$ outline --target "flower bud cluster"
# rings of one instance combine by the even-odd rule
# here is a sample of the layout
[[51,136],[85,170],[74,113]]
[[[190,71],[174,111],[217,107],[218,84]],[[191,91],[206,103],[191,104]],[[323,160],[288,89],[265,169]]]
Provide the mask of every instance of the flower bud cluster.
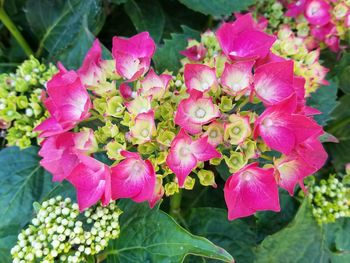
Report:
[[344,46],[342,40],[347,47],[350,44],[345,42],[348,38],[350,31],[350,2],[347,0],[334,0],[330,1],[326,0],[305,0],[279,1],[264,0],[259,2],[262,7],[266,6],[268,8],[252,8],[257,18],[265,17],[269,23],[268,28],[274,32],[282,25],[289,25],[298,37],[302,38],[305,43],[310,50],[318,48],[328,48],[334,52],[339,52]]
[[312,211],[314,216],[319,224],[335,222],[336,219],[343,217],[350,217],[350,189],[349,185],[338,177],[338,176],[334,174],[330,175],[328,179],[322,179],[319,183],[315,183],[314,179],[310,184],[309,188],[309,194],[306,196],[312,205]]
[[0,75],[0,129],[6,130],[4,135],[8,145],[15,145],[21,148],[29,147],[33,143],[32,140],[37,138],[37,132],[33,132],[33,128],[46,117],[46,111],[41,102],[41,97],[42,91],[46,83],[57,71],[56,67],[51,64],[47,66],[41,63],[33,57],[31,57],[22,63],[17,69],[15,73],[5,73]]
[[68,198],[63,199],[60,195],[45,201],[41,205],[34,203],[37,208],[37,216],[33,218],[31,224],[18,235],[18,241],[11,251],[13,262],[23,263],[24,262],[79,262],[84,261],[88,257],[99,253],[107,247],[109,240],[118,238],[120,231],[118,221],[119,216],[121,212],[112,201],[108,206],[103,207],[99,204],[92,207],[85,211],[84,215],[79,215],[79,211],[78,204],[74,203]]

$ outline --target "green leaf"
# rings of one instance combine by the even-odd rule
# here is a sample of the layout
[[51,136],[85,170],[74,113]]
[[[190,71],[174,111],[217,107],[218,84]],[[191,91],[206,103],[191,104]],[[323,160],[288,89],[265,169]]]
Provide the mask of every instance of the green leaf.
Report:
[[329,255],[328,255],[324,237],[312,214],[310,206],[307,200],[305,200],[293,221],[287,227],[273,235],[267,237],[258,247],[256,251],[256,263],[268,263],[272,262],[295,263],[324,263],[329,262]]
[[267,235],[271,235],[279,231],[287,225],[294,217],[297,212],[299,207],[299,203],[295,199],[295,198],[290,196],[286,190],[280,189],[279,193],[279,197],[280,201],[281,211],[277,213],[270,211],[265,211],[259,212],[255,214],[257,226],[258,239],[260,240],[264,239]]
[[[62,54],[68,51],[73,50],[78,46],[81,45],[81,41],[77,41],[77,39],[81,39],[81,31],[90,31],[94,34],[97,34],[102,27],[105,17],[102,6],[102,2],[99,0],[88,0],[84,1],[76,0],[65,1],[55,0],[42,0],[38,1],[34,0],[29,0],[26,7],[27,11],[26,15],[29,25],[40,41],[39,42],[39,48],[37,53],[40,55],[43,49],[48,50],[51,60],[58,60]],[[76,56],[76,60],[80,63],[82,59]],[[65,59],[61,62],[65,63]]]
[[349,153],[350,145],[350,95],[345,95],[340,99],[339,104],[334,110],[332,114],[333,121],[330,122],[326,128],[327,132],[328,132],[335,136],[341,142],[334,144],[326,144],[326,147],[332,158],[332,162],[337,170],[343,170],[346,163],[350,162],[350,157]]
[[123,201],[118,204],[123,213],[120,219],[121,231],[120,237],[112,242],[106,252],[108,256],[106,261],[115,263],[120,262],[126,263],[131,262],[182,262],[185,257],[190,254],[211,258],[227,262],[232,262],[233,258],[223,249],[215,245],[205,238],[193,235],[178,225],[173,218],[156,208],[150,209],[147,204],[136,204],[129,201]]
[[350,93],[350,53],[343,53],[343,55],[340,61],[337,61],[334,72],[335,72],[339,80],[339,88],[345,92],[346,93]]
[[254,255],[253,250],[256,245],[256,234],[252,224],[249,221],[249,219],[240,219],[232,221],[228,221],[227,216],[227,211],[223,209],[213,208],[205,207],[207,208],[196,208],[192,209],[188,218],[188,224],[190,229],[194,234],[206,237],[211,241],[227,250],[235,259],[236,263],[245,263],[254,262]]
[[237,12],[245,10],[247,10],[248,7],[254,3],[254,0],[246,0],[242,1],[238,0],[217,0],[213,1],[203,0],[178,0],[182,3],[191,9],[207,15],[218,16],[228,15],[232,15],[233,12]]
[[33,202],[37,201],[40,202],[45,199],[53,193],[61,193],[61,185],[52,183],[51,180],[52,176],[44,171],[39,164],[40,157],[37,155],[38,147],[31,147],[21,151],[16,147],[10,147],[0,151],[0,204],[1,209],[0,218],[0,262],[7,262],[9,259],[9,249],[13,246],[20,231],[31,219],[33,211]]
[[148,31],[152,37],[156,41],[154,42],[159,42],[163,33],[165,22],[165,16],[161,6],[157,0],[145,0],[141,1],[129,0],[124,4],[124,9],[130,18],[138,32]]
[[168,70],[176,72],[181,66],[180,59],[184,57],[178,52],[185,49],[187,45],[187,40],[191,38],[198,39],[200,35],[199,32],[191,29],[186,26],[182,26],[183,33],[177,33],[171,34],[172,38],[164,40],[164,44],[158,48],[153,58],[156,68],[158,72],[162,72],[167,69]]
[[323,86],[318,89],[315,93],[311,94],[311,95],[307,102],[309,106],[313,107],[317,109],[323,113],[319,115],[315,115],[314,118],[320,125],[324,126],[332,119],[331,114],[331,113],[337,105],[337,85],[336,81],[332,80],[331,80],[329,86]]

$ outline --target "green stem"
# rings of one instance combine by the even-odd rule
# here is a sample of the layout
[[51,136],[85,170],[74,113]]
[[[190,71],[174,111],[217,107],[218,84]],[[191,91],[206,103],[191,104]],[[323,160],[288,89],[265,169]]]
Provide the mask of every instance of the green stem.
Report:
[[5,11],[3,7],[1,7],[0,10],[0,20],[10,32],[17,41],[22,48],[28,57],[29,56],[33,54],[33,52],[24,38],[20,32],[10,18]]
[[181,206],[181,202],[182,196],[181,189],[178,191],[180,192],[173,195],[170,200],[170,209],[169,214],[174,217],[176,218],[180,214]]
[[249,97],[246,97],[242,102],[237,105],[237,108],[240,109],[244,107],[249,101]]

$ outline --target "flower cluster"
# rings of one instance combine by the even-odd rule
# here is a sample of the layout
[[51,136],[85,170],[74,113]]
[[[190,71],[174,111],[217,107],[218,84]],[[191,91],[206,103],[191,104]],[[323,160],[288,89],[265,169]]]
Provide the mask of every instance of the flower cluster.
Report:
[[119,216],[121,212],[116,206],[114,202],[105,207],[97,205],[85,211],[84,218],[78,220],[79,212],[78,205],[74,203],[68,198],[64,199],[60,196],[44,201],[41,206],[36,203],[37,209],[37,216],[32,220],[32,224],[18,235],[18,241],[11,251],[13,262],[36,262],[38,259],[41,262],[80,262],[86,260],[86,257],[97,254],[107,247],[109,240],[118,238],[120,231],[118,221]]
[[[346,0],[301,0],[281,1],[271,5],[269,0],[265,0],[264,3],[269,7],[271,11],[266,11],[262,14],[259,14],[259,9],[255,9],[258,17],[264,16],[270,23],[270,27],[274,29],[278,28],[278,23],[291,25],[293,30],[297,33],[297,36],[303,38],[305,42],[310,50],[320,47],[321,48],[327,47],[334,52],[338,52],[342,48],[341,44],[341,40],[346,40],[349,33],[350,23],[350,2]],[[280,10],[282,5],[284,7],[282,13]],[[287,23],[285,21],[287,16]]]
[[[312,205],[312,211],[314,216],[319,224],[335,222],[336,219],[343,217],[350,217],[350,189],[348,183],[344,179],[342,180],[336,175],[330,175],[328,179],[323,179],[317,184],[314,177],[309,184],[308,190],[309,192],[307,196],[308,199]],[[350,173],[346,176],[350,177]]]
[[[194,44],[182,52],[187,58],[180,73],[174,77],[165,72],[159,75],[149,66],[155,50],[155,44],[146,31],[128,39],[117,37],[113,39],[113,60],[106,61],[101,58],[101,48],[97,39],[89,51],[80,69],[76,71],[66,69],[59,64],[60,71],[47,83],[47,96],[44,102],[50,116],[36,128],[44,139],[39,153],[43,158],[40,164],[51,172],[55,181],[67,180],[75,186],[80,210],[84,210],[99,201],[106,206],[112,199],[129,198],[136,202],[148,201],[151,207],[165,194],[170,196],[180,188],[191,189],[197,177],[202,185],[216,187],[214,173],[209,165],[215,166],[223,162],[233,174],[226,182],[225,197],[229,210],[229,219],[247,216],[259,210],[279,210],[278,185],[293,193],[296,184],[302,184],[304,178],[319,169],[328,157],[318,139],[324,131],[311,117],[319,112],[305,105],[305,79],[294,75],[294,62],[273,54],[270,50],[276,38],[262,31],[249,15],[240,16],[234,23],[224,23],[215,34],[209,32],[203,35],[203,43]],[[114,162],[110,167],[94,158],[96,151],[104,151]],[[273,161],[268,154],[277,156]],[[266,165],[260,168],[259,162]]]
[[46,83],[57,71],[56,67],[52,65],[46,66],[33,57],[23,62],[17,69],[15,73],[6,74],[8,73],[0,74],[0,129],[2,129],[8,145],[15,145],[24,148],[29,146],[33,143],[31,141],[37,137],[37,133],[33,131],[33,128],[41,121],[45,118],[46,111],[41,102],[41,93]]

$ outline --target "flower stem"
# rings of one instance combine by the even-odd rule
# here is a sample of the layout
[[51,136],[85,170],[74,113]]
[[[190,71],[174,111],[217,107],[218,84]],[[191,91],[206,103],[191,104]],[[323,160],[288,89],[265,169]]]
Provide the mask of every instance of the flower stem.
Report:
[[170,209],[169,214],[174,217],[177,218],[180,213],[181,207],[181,203],[182,195],[181,190],[180,188],[179,192],[173,195],[170,200]]
[[10,32],[17,41],[22,48],[28,57],[29,56],[33,54],[33,52],[28,44],[20,32],[10,18],[5,11],[3,7],[0,7],[0,20]]

